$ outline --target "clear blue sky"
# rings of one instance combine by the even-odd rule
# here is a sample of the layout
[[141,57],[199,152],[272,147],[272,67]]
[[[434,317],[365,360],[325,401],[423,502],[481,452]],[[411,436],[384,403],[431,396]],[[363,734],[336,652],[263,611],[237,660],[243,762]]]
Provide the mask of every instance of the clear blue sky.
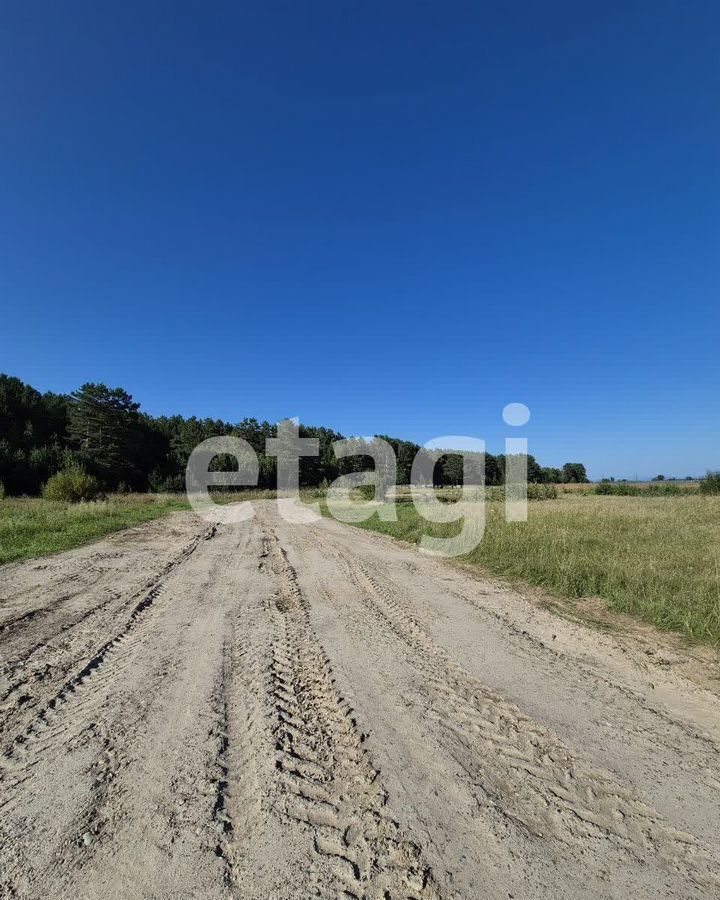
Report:
[[[277,3],[9,2],[0,13],[0,293],[3,333],[0,368],[45,390],[68,391],[89,379],[125,386],[149,412],[269,418],[293,415],[349,433],[387,432],[419,441],[446,433],[482,437],[498,452],[505,434],[525,435],[541,463],[585,460],[593,476],[697,473],[720,464],[720,240],[720,7],[716,2],[516,3],[318,2]],[[526,402],[534,416],[523,430],[505,427],[500,411],[510,401]]]

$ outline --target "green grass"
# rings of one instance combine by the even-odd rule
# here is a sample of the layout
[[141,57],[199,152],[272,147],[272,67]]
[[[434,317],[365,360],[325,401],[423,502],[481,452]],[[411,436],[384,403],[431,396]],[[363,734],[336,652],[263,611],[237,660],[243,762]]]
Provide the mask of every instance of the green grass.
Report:
[[[529,504],[529,522],[508,524],[504,520],[504,504],[487,503],[484,541],[463,560],[500,576],[521,580],[571,598],[602,597],[613,611],[633,614],[663,629],[675,630],[689,637],[720,644],[720,497],[681,494],[670,497],[636,497],[566,494],[555,500]],[[412,505],[398,503],[398,523],[380,522],[376,516],[359,526],[379,531],[400,539],[417,543],[423,533],[448,537],[458,529],[451,525],[430,525],[423,520]]]
[[39,498],[11,498],[0,500],[0,564],[31,558],[67,550],[98,539],[113,532],[164,516],[174,511],[189,508],[183,495],[162,495],[136,494],[132,495],[112,495],[104,500],[80,503],[70,503]]

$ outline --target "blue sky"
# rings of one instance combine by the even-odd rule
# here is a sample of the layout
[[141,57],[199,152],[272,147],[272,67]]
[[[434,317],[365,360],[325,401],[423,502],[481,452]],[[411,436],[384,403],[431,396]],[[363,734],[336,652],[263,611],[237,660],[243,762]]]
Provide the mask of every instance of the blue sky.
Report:
[[[386,432],[422,442],[439,434],[469,434],[499,452],[505,435],[528,436],[531,451],[546,465],[582,459],[593,476],[699,473],[720,463],[719,275],[720,175],[720,7],[715,3],[481,3],[319,2],[306,3],[7,3],[0,14],[0,290],[3,332],[0,368],[44,390],[69,391],[88,379],[123,385],[151,412],[276,419],[290,414],[349,433]],[[522,430],[503,425],[502,408],[512,400],[528,404],[533,418]]]

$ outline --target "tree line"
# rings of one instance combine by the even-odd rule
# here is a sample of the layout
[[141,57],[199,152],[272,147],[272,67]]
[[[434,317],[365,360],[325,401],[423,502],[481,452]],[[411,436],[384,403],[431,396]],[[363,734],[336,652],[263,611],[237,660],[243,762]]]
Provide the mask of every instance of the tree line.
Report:
[[[14,377],[0,373],[0,485],[9,495],[38,494],[49,478],[57,472],[80,467],[97,478],[106,490],[177,492],[185,490],[185,470],[190,453],[204,439],[224,435],[239,437],[251,444],[259,459],[259,487],[273,489],[276,482],[276,459],[265,452],[265,439],[277,436],[276,425],[250,417],[234,424],[217,419],[175,416],[153,417],[141,411],[140,406],[123,388],[110,388],[103,384],[87,383],[69,395],[38,391]],[[337,460],[331,444],[345,436],[328,427],[299,425],[299,436],[318,439],[319,455],[300,459],[300,481],[302,486],[319,486],[344,474],[373,469],[372,458],[363,455],[362,439],[356,439],[358,455]],[[561,468],[541,467],[532,455],[527,455],[528,481],[535,483],[587,482],[585,467],[580,463],[567,463]],[[410,484],[411,467],[420,445],[385,435],[377,435],[392,444],[397,460],[397,484]],[[444,453],[434,467],[433,481],[437,485],[456,485],[462,482],[463,460],[457,453]],[[484,459],[486,485],[504,484],[505,456],[486,453]],[[233,470],[237,465],[233,457],[215,459],[212,469]]]

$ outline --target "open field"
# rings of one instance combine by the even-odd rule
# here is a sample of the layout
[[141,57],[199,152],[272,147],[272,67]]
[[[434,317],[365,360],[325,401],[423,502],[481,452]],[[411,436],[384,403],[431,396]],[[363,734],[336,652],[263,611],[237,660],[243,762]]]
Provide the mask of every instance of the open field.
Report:
[[[177,897],[306,900],[307,896],[439,900],[485,898],[712,898],[720,887],[720,700],[608,635],[563,620],[504,588],[418,553],[413,547],[324,518],[311,524],[290,524],[278,516],[275,504],[258,502],[253,521],[215,527],[185,511],[137,526],[78,550],[0,568],[0,892],[1,896],[169,900]],[[532,508],[550,516],[553,500]]]

